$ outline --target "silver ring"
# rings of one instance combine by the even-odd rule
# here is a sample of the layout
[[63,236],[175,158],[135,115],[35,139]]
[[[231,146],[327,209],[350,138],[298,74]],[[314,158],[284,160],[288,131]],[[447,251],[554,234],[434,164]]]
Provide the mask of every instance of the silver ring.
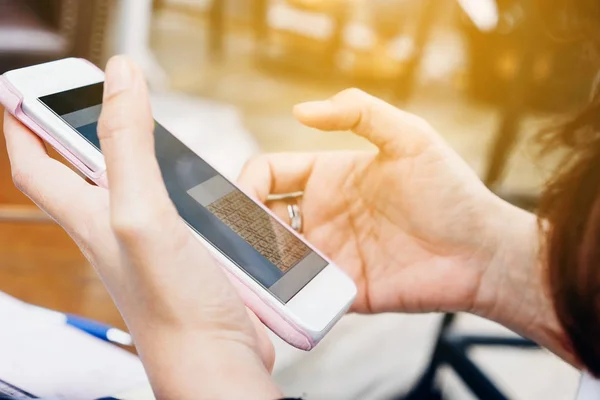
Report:
[[290,217],[290,225],[296,232],[301,233],[302,229],[302,217],[300,209],[298,205],[296,204],[288,204],[287,208],[289,217]]

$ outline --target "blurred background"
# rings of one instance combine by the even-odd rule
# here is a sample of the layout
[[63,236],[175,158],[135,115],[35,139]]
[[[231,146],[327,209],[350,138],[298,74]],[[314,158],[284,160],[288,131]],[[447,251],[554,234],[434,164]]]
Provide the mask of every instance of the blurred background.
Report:
[[[0,0],[0,72],[67,56],[84,57],[103,67],[110,54],[127,53],[143,67],[152,88],[155,114],[169,129],[195,136],[199,152],[233,179],[246,160],[256,152],[372,149],[370,144],[348,133],[323,133],[300,126],[291,115],[291,106],[300,101],[326,98],[347,87],[358,87],[427,119],[493,190],[516,205],[533,210],[544,181],[556,165],[557,157],[539,158],[534,134],[587,100],[595,72],[585,46],[551,39],[546,23],[527,0]],[[412,398],[472,398],[504,398],[481,395],[481,382],[492,385],[508,399],[571,399],[579,379],[575,371],[544,351],[519,342],[459,348],[458,358],[444,357],[438,372],[436,360],[440,359],[447,335],[480,335],[515,339],[515,335],[493,324],[471,317],[384,315],[374,317],[348,316],[311,354],[298,353],[275,339],[278,355],[275,376],[288,395],[304,395],[309,399],[401,399],[414,390],[423,374],[436,386]],[[13,188],[3,143],[0,147],[0,290],[30,302],[83,315],[124,327],[100,281],[68,237]],[[490,379],[478,380],[481,373]]]

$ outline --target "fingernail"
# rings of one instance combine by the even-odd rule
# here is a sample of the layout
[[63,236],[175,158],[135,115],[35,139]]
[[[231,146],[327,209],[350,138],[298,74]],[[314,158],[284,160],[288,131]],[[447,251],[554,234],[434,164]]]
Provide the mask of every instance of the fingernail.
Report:
[[330,111],[332,106],[331,102],[327,100],[322,101],[314,101],[306,102],[298,104],[294,107],[294,113],[309,114],[322,113]]
[[104,88],[104,99],[108,98],[131,87],[133,79],[131,67],[125,58],[118,56],[110,60],[106,68]]

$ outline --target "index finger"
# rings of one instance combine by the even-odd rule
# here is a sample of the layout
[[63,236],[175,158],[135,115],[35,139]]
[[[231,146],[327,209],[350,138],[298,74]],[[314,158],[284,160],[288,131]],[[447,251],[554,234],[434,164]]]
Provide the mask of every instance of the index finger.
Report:
[[393,156],[410,156],[437,137],[435,133],[428,123],[419,117],[401,110],[382,100],[372,96],[358,89],[347,89],[324,101],[315,101],[298,104],[294,109],[294,114],[300,122],[310,127],[327,131],[342,131],[349,130],[366,139],[378,147],[383,154]]
[[84,221],[89,213],[87,206],[96,200],[90,184],[65,165],[49,156],[42,140],[7,112],[5,112],[4,121],[4,133],[11,167],[11,171],[15,185],[37,205],[70,232],[78,231],[77,226]]
[[238,184],[249,194],[261,202],[266,202],[267,198],[270,194],[283,194],[304,191],[305,186],[313,171],[318,154],[296,153],[275,153],[273,154],[260,155],[247,162],[242,171],[238,180]]
[[148,90],[140,70],[124,57],[119,56],[114,58],[107,64],[104,98],[98,129],[98,135],[107,166],[112,222],[125,223],[148,220],[158,214],[171,213],[172,217],[177,215],[169,198],[155,154],[154,139],[154,122],[151,110]]

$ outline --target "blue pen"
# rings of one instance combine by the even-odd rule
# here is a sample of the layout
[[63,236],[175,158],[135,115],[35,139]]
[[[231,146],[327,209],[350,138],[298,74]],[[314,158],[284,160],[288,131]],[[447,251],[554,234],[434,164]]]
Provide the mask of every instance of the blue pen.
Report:
[[134,344],[130,334],[126,332],[103,323],[86,318],[77,315],[64,313],[36,306],[32,306],[33,308],[38,310],[41,316],[46,320],[51,320],[60,323],[66,324],[105,341],[126,346],[131,346]]

